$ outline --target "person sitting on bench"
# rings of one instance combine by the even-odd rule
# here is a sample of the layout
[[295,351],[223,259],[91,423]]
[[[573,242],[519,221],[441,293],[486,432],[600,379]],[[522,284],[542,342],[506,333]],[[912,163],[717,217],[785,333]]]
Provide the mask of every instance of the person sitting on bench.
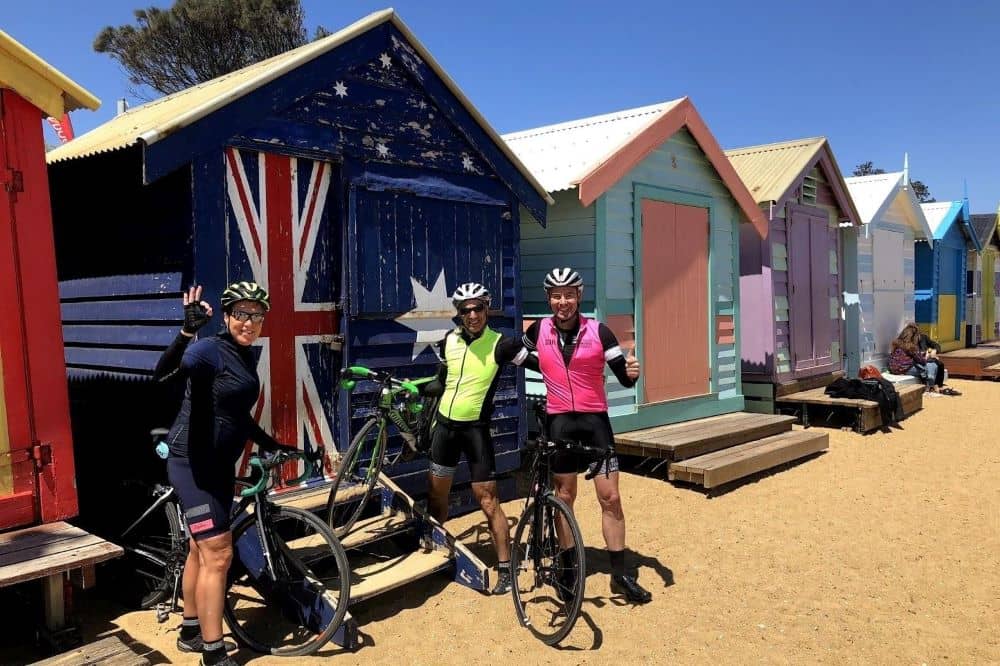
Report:
[[921,332],[915,323],[908,323],[896,338],[891,342],[891,352],[888,363],[890,372],[894,374],[901,374],[914,376],[925,382],[927,392],[934,393],[943,383],[943,365],[937,357],[937,353],[940,349],[940,345]]

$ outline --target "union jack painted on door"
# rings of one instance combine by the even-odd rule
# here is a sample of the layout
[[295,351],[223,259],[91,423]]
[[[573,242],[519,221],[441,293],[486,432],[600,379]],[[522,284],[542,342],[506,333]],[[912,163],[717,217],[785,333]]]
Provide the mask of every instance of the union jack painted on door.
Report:
[[[258,366],[262,388],[253,414],[263,428],[280,441],[312,449],[320,445],[334,452],[333,402],[337,368],[328,342],[339,326],[335,306],[338,290],[339,265],[337,225],[330,223],[338,217],[331,177],[332,164],[325,162],[229,148],[225,149],[227,206],[226,252],[228,257],[229,280],[254,279],[269,291],[271,305],[258,346],[260,350]],[[246,455],[240,463],[241,474],[247,467]],[[289,469],[284,478],[295,477],[297,470]]]

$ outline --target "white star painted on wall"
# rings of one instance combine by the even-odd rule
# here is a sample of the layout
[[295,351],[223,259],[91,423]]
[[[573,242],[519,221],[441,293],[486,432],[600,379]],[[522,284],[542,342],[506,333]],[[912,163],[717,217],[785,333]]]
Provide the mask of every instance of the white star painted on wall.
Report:
[[467,171],[474,171],[474,166],[472,158],[468,155],[463,155],[462,164],[463,168]]
[[346,85],[343,81],[337,81],[334,87],[334,91],[337,96],[342,98],[346,97],[348,93]]
[[380,61],[384,69],[388,69],[391,65],[391,59],[389,55],[383,52],[379,57],[379,61]]
[[376,144],[376,150],[379,156],[380,157],[384,158],[388,156],[390,151],[388,147],[383,143],[380,142]]
[[413,347],[411,360],[416,359],[427,347],[431,347],[442,339],[446,333],[454,327],[454,308],[447,290],[443,268],[432,287],[429,291],[415,278],[411,276],[411,283],[417,307],[395,319],[396,322],[416,332],[416,338]]

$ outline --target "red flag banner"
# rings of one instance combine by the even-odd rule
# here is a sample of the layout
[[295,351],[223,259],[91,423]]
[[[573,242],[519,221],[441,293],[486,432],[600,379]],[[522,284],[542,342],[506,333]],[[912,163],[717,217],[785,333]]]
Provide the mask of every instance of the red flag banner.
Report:
[[68,113],[64,113],[60,119],[49,117],[45,118],[51,126],[62,143],[72,140],[74,136],[72,124]]

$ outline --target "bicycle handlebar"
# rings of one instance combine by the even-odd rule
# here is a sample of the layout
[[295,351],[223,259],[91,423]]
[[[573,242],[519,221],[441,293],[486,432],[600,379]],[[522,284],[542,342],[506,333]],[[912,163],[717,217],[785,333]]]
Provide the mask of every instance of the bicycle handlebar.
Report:
[[349,391],[355,388],[357,379],[367,379],[393,387],[393,392],[406,391],[410,397],[418,397],[420,392],[419,385],[431,381],[433,377],[424,378],[416,380],[397,380],[388,373],[372,370],[363,366],[349,366],[341,371],[341,388]]
[[271,456],[265,457],[255,455],[250,458],[250,467],[255,467],[261,471],[261,477],[255,484],[240,491],[240,497],[249,497],[265,491],[271,478],[271,472],[281,465],[294,459],[301,459],[310,463],[301,476],[288,482],[288,485],[298,485],[307,479],[315,467],[317,461],[322,460],[323,455],[322,449],[318,449],[315,460],[310,461],[304,451],[279,451]]

